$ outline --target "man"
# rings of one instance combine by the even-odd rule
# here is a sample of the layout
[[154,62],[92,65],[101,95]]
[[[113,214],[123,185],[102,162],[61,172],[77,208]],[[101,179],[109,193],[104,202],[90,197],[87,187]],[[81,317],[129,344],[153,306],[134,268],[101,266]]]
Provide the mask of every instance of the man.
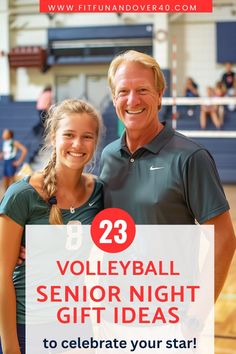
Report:
[[190,140],[159,121],[158,114],[161,108],[162,98],[165,87],[164,77],[156,60],[150,56],[132,50],[120,55],[111,62],[108,74],[108,78],[116,113],[125,126],[125,131],[121,138],[107,146],[103,152],[101,160],[101,178],[104,182],[104,199],[105,207],[117,207],[126,210],[134,219],[137,224],[194,224],[195,220],[201,224],[213,224],[215,228],[215,297],[216,300],[223,285],[235,248],[235,238],[228,205],[219,178],[214,161],[208,151],[198,144]]
[[222,82],[225,86],[228,92],[233,86],[234,79],[235,75],[235,73],[236,72],[232,71],[232,67],[230,62],[226,62],[225,65],[225,72],[222,76],[221,80]]

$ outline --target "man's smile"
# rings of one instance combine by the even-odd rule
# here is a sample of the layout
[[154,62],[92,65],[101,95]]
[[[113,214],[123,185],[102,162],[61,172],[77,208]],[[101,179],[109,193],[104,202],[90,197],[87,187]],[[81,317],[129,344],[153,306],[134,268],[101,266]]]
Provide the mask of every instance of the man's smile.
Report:
[[131,114],[137,114],[144,113],[142,112],[146,109],[142,108],[144,109],[134,110],[126,110],[126,113]]

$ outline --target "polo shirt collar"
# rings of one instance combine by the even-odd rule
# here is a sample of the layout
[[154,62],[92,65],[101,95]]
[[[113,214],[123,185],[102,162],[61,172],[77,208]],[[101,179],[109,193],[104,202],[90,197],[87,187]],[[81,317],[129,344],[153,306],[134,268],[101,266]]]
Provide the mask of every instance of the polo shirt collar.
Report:
[[[164,127],[161,132],[154,137],[148,144],[146,144],[142,147],[139,149],[144,149],[148,150],[153,153],[158,153],[167,143],[174,134],[175,132],[171,127],[164,122],[161,123],[165,126]],[[124,132],[120,138],[120,145],[119,150],[123,150],[124,151],[129,152],[126,142],[126,133],[124,130]]]

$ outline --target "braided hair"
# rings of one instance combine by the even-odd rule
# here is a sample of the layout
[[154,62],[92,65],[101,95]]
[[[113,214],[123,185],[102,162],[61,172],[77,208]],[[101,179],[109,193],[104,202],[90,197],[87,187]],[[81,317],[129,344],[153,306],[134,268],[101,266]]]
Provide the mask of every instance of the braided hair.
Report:
[[[45,123],[45,142],[43,150],[51,148],[51,144],[52,138],[54,138],[58,129],[60,121],[68,115],[77,113],[78,114],[86,113],[93,119],[97,122],[97,145],[98,143],[102,129],[102,120],[100,115],[94,107],[85,101],[76,99],[67,99],[58,104],[51,107],[48,112]],[[60,209],[57,205],[56,196],[57,188],[56,167],[55,169],[57,156],[56,155],[56,148],[54,147],[50,158],[47,164],[43,170],[43,190],[47,196],[50,207],[49,222],[51,224],[63,224],[63,220],[62,215]]]

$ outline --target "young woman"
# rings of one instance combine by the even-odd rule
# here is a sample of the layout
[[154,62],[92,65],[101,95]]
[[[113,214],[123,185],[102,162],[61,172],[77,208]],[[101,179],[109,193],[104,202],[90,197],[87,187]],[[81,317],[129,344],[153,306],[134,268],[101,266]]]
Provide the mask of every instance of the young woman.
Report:
[[[5,191],[14,181],[14,177],[16,172],[17,167],[21,165],[25,158],[27,154],[27,149],[23,144],[18,141],[14,139],[14,133],[13,131],[8,129],[4,129],[2,136],[3,142],[2,151],[0,155],[0,156],[4,161],[4,166],[3,179]],[[20,151],[20,155],[18,159],[16,159],[16,156],[18,151]]]
[[52,155],[44,170],[11,185],[0,204],[0,327],[2,354],[25,354],[25,264],[15,267],[18,258],[20,246],[25,244],[25,224],[66,224],[72,220],[78,220],[83,224],[90,224],[94,217],[103,207],[102,184],[91,175],[83,174],[83,168],[92,160],[97,145],[102,126],[100,115],[92,106],[82,100],[66,100],[50,109],[46,124],[46,146],[52,146]]
[[[201,129],[206,129],[208,115],[211,118],[212,122],[217,129],[220,129],[222,124],[218,113],[218,109],[216,105],[212,105],[210,101],[206,104],[201,106],[200,115],[200,125]],[[207,87],[207,97],[211,98],[216,97],[215,93],[214,88],[211,87]]]

